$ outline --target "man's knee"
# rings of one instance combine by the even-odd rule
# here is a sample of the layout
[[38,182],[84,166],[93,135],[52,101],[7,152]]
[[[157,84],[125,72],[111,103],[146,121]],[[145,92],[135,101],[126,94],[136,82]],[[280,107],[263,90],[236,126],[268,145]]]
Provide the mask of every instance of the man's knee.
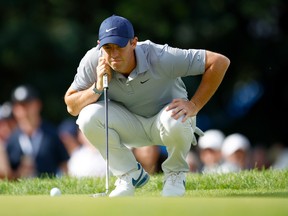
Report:
[[168,131],[172,133],[180,133],[188,128],[193,130],[193,128],[192,119],[189,119],[184,122],[182,122],[183,117],[182,117],[177,120],[171,117],[171,112],[169,111],[165,111],[165,110],[161,113],[160,118],[160,123],[162,124],[166,131]]
[[83,108],[79,114],[77,121],[77,123],[81,131],[85,133],[85,131],[89,131],[92,128],[96,126],[96,124],[103,124],[104,118],[104,107],[100,104],[90,104]]

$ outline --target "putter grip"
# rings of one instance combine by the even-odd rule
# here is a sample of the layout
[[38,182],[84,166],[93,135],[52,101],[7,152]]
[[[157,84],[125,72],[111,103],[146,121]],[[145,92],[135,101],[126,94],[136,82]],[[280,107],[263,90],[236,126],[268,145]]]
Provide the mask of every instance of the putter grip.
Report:
[[106,88],[108,88],[108,75],[106,74],[104,74],[103,79],[103,86],[104,90]]

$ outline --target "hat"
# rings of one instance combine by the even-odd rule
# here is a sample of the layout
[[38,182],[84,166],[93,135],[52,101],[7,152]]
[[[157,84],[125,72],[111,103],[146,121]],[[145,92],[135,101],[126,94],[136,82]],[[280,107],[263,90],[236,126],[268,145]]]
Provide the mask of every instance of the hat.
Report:
[[228,156],[232,154],[238,150],[243,150],[245,151],[249,149],[250,147],[250,143],[247,137],[239,133],[235,133],[226,137],[223,143],[222,150],[222,152],[224,156]]
[[37,92],[32,86],[26,85],[23,85],[19,86],[15,89],[14,90],[12,94],[12,98],[11,99],[13,103],[20,102],[27,102],[35,99],[39,99],[39,96]]
[[3,106],[0,106],[0,120],[3,120],[8,119],[13,117],[12,110],[12,106],[10,102],[6,102],[1,105]]
[[119,16],[113,15],[103,21],[99,29],[99,35],[100,47],[108,43],[115,44],[121,47],[125,47],[130,39],[134,38],[134,30],[132,25],[130,21],[125,18]]
[[198,143],[200,148],[203,149],[209,148],[215,150],[221,150],[222,144],[224,140],[225,136],[223,132],[219,130],[215,129],[212,129],[205,131],[204,135],[200,137]]

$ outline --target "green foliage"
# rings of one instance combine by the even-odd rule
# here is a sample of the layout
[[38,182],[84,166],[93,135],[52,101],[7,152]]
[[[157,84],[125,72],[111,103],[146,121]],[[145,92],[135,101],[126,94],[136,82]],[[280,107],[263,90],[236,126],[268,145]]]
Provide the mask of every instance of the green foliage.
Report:
[[[10,99],[10,94],[13,88],[22,83],[29,83],[37,87],[42,94],[44,105],[43,115],[48,119],[56,123],[68,116],[63,99],[64,94],[72,81],[81,58],[87,50],[96,45],[98,36],[98,28],[103,19],[113,14],[121,15],[130,19],[134,25],[136,33],[140,40],[149,39],[158,43],[167,43],[172,46],[184,48],[202,48],[222,53],[230,58],[231,65],[222,85],[207,106],[201,111],[200,115],[209,116],[210,127],[217,127],[229,133],[236,131],[246,133],[253,142],[267,143],[277,140],[286,141],[285,131],[271,126],[281,121],[280,126],[287,122],[282,118],[287,109],[286,105],[280,107],[275,105],[280,101],[288,105],[286,99],[287,86],[282,78],[282,74],[286,69],[286,59],[288,47],[286,22],[287,18],[287,2],[283,0],[270,0],[256,1],[244,0],[240,1],[230,0],[195,0],[191,1],[183,0],[164,0],[154,1],[126,0],[116,1],[84,0],[80,1],[58,0],[39,1],[31,0],[24,1],[18,0],[0,2],[0,104]],[[235,119],[227,114],[227,106],[238,83],[244,83],[251,80],[255,80],[264,86],[264,94],[260,101],[240,119]],[[270,113],[274,113],[274,118],[266,118]],[[264,119],[268,120],[266,124],[258,124]],[[253,131],[247,129],[246,125],[250,125]],[[194,93],[189,85],[189,94]],[[263,138],[262,134],[271,134]]]

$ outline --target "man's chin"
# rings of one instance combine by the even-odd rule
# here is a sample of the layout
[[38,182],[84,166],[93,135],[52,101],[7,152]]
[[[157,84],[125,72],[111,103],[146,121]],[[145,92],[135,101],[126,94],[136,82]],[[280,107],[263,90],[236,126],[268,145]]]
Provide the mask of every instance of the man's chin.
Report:
[[121,68],[119,63],[111,63],[110,67],[115,71],[120,72],[121,72]]

